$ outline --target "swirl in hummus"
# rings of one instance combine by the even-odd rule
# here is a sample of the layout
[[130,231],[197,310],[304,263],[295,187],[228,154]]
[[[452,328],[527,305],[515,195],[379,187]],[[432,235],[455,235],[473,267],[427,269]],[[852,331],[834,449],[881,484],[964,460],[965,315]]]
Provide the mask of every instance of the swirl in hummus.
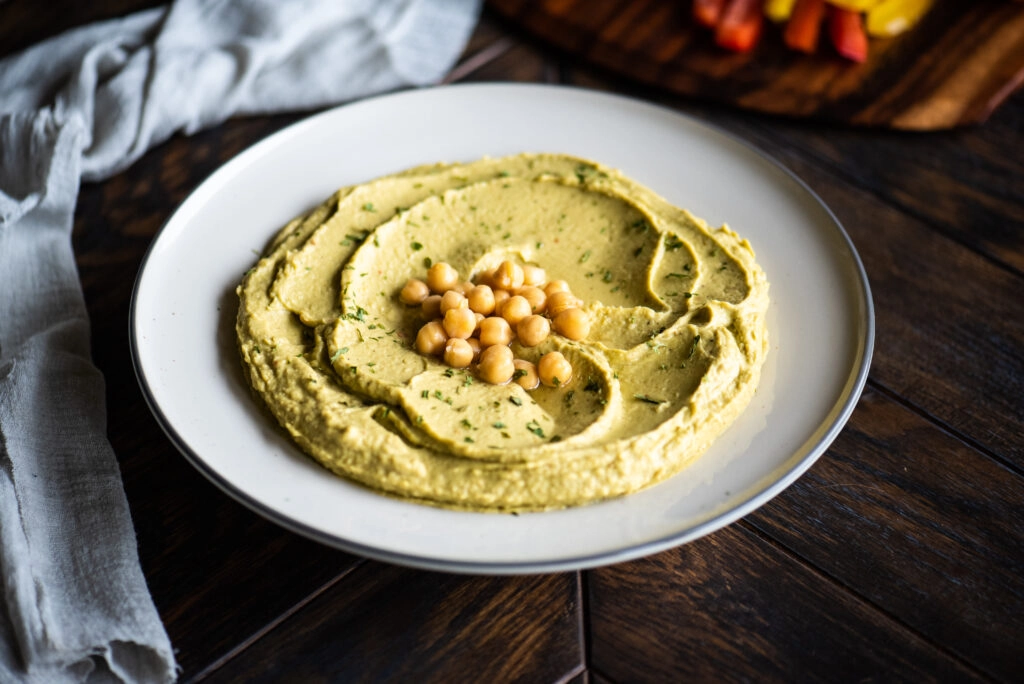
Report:
[[[753,396],[767,349],[765,321],[769,286],[749,244],[726,227],[715,229],[614,170],[572,156],[526,154],[462,164],[432,164],[341,189],[320,206],[284,227],[239,287],[238,342],[250,385],[299,446],[332,472],[380,492],[438,506],[485,511],[539,510],[578,505],[627,494],[664,480],[690,463],[740,414]],[[409,276],[423,273],[431,262],[447,261],[466,277],[486,272],[505,260],[538,265],[569,284],[585,302],[592,326],[586,339],[575,342],[553,333],[537,348],[512,344],[515,356],[534,361],[548,351],[559,350],[573,365],[572,383],[528,392],[517,384],[493,385],[475,380],[471,369],[451,371],[440,360],[417,353],[411,344],[424,320],[397,299]]]

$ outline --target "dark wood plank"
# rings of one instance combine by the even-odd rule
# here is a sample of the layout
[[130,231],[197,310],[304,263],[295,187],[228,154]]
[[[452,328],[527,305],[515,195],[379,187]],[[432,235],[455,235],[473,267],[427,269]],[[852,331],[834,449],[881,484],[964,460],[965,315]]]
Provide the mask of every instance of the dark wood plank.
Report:
[[620,682],[716,681],[790,682],[794,680],[832,682],[890,681],[976,681],[982,677],[866,603],[746,528],[734,525],[691,544],[638,561],[589,572],[592,668]]
[[924,220],[969,247],[1020,273],[1024,273],[1024,155],[1011,153],[1019,144],[1024,126],[1024,89],[1011,96],[984,126],[947,133],[907,136],[885,131],[858,132],[838,127],[818,125],[800,125],[787,121],[755,122],[751,135],[770,140],[814,159],[840,178],[864,188],[902,210]]
[[823,459],[789,489],[746,520],[818,568],[934,642],[993,677],[1012,682],[1024,671],[1024,650],[1019,649],[1024,620],[1024,477],[1012,473],[883,395],[868,390],[846,428]]
[[913,30],[893,39],[872,40],[868,61],[861,66],[839,59],[824,38],[818,55],[807,56],[785,49],[779,28],[767,23],[762,40],[754,51],[744,54],[728,53],[713,44],[711,33],[696,26],[690,15],[690,3],[670,0],[593,0],[586,2],[558,0],[490,0],[489,5],[497,12],[558,48],[635,79],[681,93],[775,114],[817,118],[855,124],[922,130],[942,129],[984,120],[1024,78],[1024,11],[1014,4],[992,0],[970,3],[940,0]]
[[505,578],[461,576],[417,571],[370,562],[325,592],[322,597],[279,625],[239,656],[211,673],[209,681],[278,681],[555,682],[575,676],[583,666],[579,635],[579,606],[576,574]]

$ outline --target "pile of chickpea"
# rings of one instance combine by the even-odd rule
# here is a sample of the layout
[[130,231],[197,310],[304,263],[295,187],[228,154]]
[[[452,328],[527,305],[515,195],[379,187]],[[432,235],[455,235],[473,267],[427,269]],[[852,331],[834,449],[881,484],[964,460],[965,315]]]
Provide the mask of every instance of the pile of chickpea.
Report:
[[499,385],[513,381],[529,391],[542,384],[553,387],[564,386],[571,380],[573,369],[563,354],[554,350],[542,356],[536,365],[526,360],[514,358],[510,344],[515,337],[522,346],[531,347],[541,344],[553,330],[571,340],[582,340],[590,331],[589,316],[581,309],[583,302],[572,294],[565,280],[546,281],[545,270],[533,265],[521,266],[506,259],[493,272],[480,274],[476,282],[462,281],[456,269],[443,261],[429,267],[425,281],[411,277],[401,290],[399,299],[408,306],[420,306],[427,323],[420,328],[415,341],[415,349],[425,355],[442,356],[446,364],[454,368],[466,368],[476,361],[478,375],[484,381]]

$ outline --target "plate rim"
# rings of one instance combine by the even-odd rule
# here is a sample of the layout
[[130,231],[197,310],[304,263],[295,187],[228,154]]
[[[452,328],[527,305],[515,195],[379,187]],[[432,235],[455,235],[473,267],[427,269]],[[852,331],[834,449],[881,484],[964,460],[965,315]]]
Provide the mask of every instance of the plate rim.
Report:
[[[228,496],[268,520],[292,532],[334,548],[366,558],[427,570],[470,574],[505,575],[548,573],[590,569],[651,555],[703,537],[742,518],[776,497],[811,467],[839,435],[858,404],[869,375],[875,340],[875,314],[870,285],[862,260],[844,226],[820,196],[792,170],[753,143],[716,125],[657,102],[570,85],[500,82],[477,82],[436,86],[393,92],[348,102],[311,114],[253,143],[211,171],[173,209],[155,233],[141,261],[131,292],[128,321],[129,345],[133,367],[143,398],[164,434],[192,466]],[[162,411],[140,360],[138,321],[139,292],[146,269],[168,226],[173,222],[184,206],[214,178],[258,157],[264,147],[279,146],[306,127],[343,109],[379,101],[441,91],[483,90],[491,88],[576,93],[633,106],[648,107],[710,131],[748,150],[781,171],[824,211],[850,257],[857,284],[856,293],[864,311],[853,314],[860,334],[853,366],[847,374],[845,387],[819,428],[825,431],[801,456],[799,449],[770,475],[788,468],[765,488],[752,487],[744,500],[681,532],[603,552],[546,561],[499,561],[491,562],[448,560],[378,548],[333,535],[294,519],[245,492],[214,470],[200,455],[194,452]]]

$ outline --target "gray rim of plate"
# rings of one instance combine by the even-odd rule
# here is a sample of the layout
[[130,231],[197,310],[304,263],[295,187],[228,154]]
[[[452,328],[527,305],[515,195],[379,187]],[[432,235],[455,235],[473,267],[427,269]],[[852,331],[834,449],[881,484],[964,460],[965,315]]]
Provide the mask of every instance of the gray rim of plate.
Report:
[[[571,86],[505,83],[475,83],[450,85],[379,95],[325,110],[294,123],[253,144],[217,168],[190,193],[166,219],[154,237],[141,263],[132,291],[129,314],[129,338],[133,367],[145,400],[161,428],[174,445],[198,471],[229,496],[263,517],[291,531],[329,546],[367,558],[428,570],[472,574],[508,575],[559,572],[588,569],[648,556],[698,539],[738,520],[771,500],[799,478],[827,449],[842,430],[857,404],[867,380],[873,352],[875,335],[875,313],[868,280],[862,261],[845,229],[829,207],[800,177],[755,145],[721,128],[664,106],[616,94],[609,94]],[[386,551],[340,538],[291,519],[240,490],[212,469],[199,454],[193,452],[162,412],[149,384],[139,359],[137,324],[138,290],[149,259],[164,231],[190,196],[225,166],[258,147],[276,145],[277,141],[293,134],[296,128],[309,125],[339,109],[358,107],[386,100],[414,97],[423,92],[476,90],[492,88],[542,91],[546,93],[566,91],[582,92],[595,98],[657,110],[685,120],[744,147],[783,172],[824,210],[848,251],[856,272],[864,314],[860,327],[863,333],[857,361],[852,369],[844,390],[830,412],[831,419],[819,441],[809,446],[788,471],[738,504],[687,530],[658,539],[604,553],[550,561],[516,563],[504,562],[487,563],[450,561]]]

